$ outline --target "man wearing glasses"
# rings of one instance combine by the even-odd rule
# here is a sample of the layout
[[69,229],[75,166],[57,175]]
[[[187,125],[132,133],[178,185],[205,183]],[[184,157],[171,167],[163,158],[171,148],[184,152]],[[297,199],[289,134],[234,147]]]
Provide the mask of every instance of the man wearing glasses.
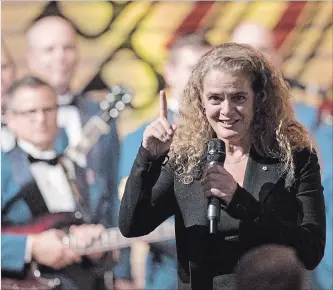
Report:
[[57,125],[57,99],[53,88],[43,81],[35,77],[28,76],[15,82],[8,90],[7,107],[7,120],[8,126],[17,136],[17,146],[9,152],[2,154],[2,167],[1,171],[2,185],[1,191],[2,221],[1,247],[2,277],[17,275],[22,276],[26,268],[33,260],[42,266],[48,277],[55,277],[61,280],[61,289],[105,289],[103,283],[103,275],[94,275],[91,267],[99,263],[103,253],[96,253],[85,256],[80,256],[71,248],[64,245],[63,239],[66,233],[62,230],[51,229],[37,234],[16,234],[4,233],[9,226],[26,225],[32,224],[35,219],[59,213],[75,213],[76,219],[81,217],[85,224],[76,226],[69,224],[69,232],[77,241],[76,247],[84,248],[100,237],[105,227],[94,217],[101,216],[90,210],[90,201],[92,195],[97,199],[102,197],[92,193],[93,186],[87,184],[85,169],[81,168],[57,155],[54,142],[58,130]]

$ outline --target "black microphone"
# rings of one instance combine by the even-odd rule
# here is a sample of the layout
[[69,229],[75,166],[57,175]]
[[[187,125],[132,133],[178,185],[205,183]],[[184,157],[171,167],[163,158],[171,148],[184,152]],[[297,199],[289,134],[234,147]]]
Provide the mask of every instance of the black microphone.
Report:
[[[225,145],[223,141],[219,139],[215,138],[210,140],[208,144],[207,155],[207,167],[210,168],[215,164],[219,164],[223,166],[226,157],[225,150]],[[209,222],[209,234],[216,234],[217,228],[217,224],[220,219],[220,199],[216,197],[210,197],[208,203],[207,218]]]

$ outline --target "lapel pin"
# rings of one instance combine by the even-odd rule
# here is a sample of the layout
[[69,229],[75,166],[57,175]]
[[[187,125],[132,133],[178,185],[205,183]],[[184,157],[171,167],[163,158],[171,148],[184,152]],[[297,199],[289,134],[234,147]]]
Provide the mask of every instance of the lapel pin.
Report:
[[263,166],[262,169],[265,171],[267,171],[267,166]]

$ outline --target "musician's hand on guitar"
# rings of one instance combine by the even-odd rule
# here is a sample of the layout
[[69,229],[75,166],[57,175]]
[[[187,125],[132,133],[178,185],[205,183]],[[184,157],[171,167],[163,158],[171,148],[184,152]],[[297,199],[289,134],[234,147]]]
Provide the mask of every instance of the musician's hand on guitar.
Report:
[[[93,244],[94,242],[99,240],[102,234],[105,230],[104,226],[100,224],[94,225],[96,224],[82,224],[84,225],[75,226],[77,225],[72,225],[69,230],[70,236],[71,234],[71,239],[74,239],[76,247],[84,249],[85,248],[87,248]],[[86,256],[94,260],[99,259],[103,256],[104,253],[91,253],[93,254],[89,254]]]
[[63,243],[62,240],[65,235],[64,231],[52,229],[44,232],[40,234],[36,235],[29,236],[32,242],[32,258],[40,264],[48,266],[55,269],[60,269],[68,265],[81,262],[82,258],[78,255],[70,248],[66,247]]

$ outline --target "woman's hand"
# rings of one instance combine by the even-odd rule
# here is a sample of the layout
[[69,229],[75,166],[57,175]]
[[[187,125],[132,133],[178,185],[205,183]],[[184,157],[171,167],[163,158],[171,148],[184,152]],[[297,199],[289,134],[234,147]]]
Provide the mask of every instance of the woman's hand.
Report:
[[214,164],[213,166],[206,170],[205,174],[201,182],[202,186],[203,186],[203,190],[205,197],[209,197],[214,196],[222,200],[227,207],[229,205],[237,188],[237,183],[232,176],[223,166],[218,164]]
[[143,141],[142,146],[150,153],[151,157],[156,157],[165,153],[169,150],[171,145],[176,127],[174,124],[172,125],[168,122],[167,109],[167,102],[165,92],[161,90],[160,95],[160,114],[159,118],[154,121],[149,125],[147,127],[144,132],[143,137]]

